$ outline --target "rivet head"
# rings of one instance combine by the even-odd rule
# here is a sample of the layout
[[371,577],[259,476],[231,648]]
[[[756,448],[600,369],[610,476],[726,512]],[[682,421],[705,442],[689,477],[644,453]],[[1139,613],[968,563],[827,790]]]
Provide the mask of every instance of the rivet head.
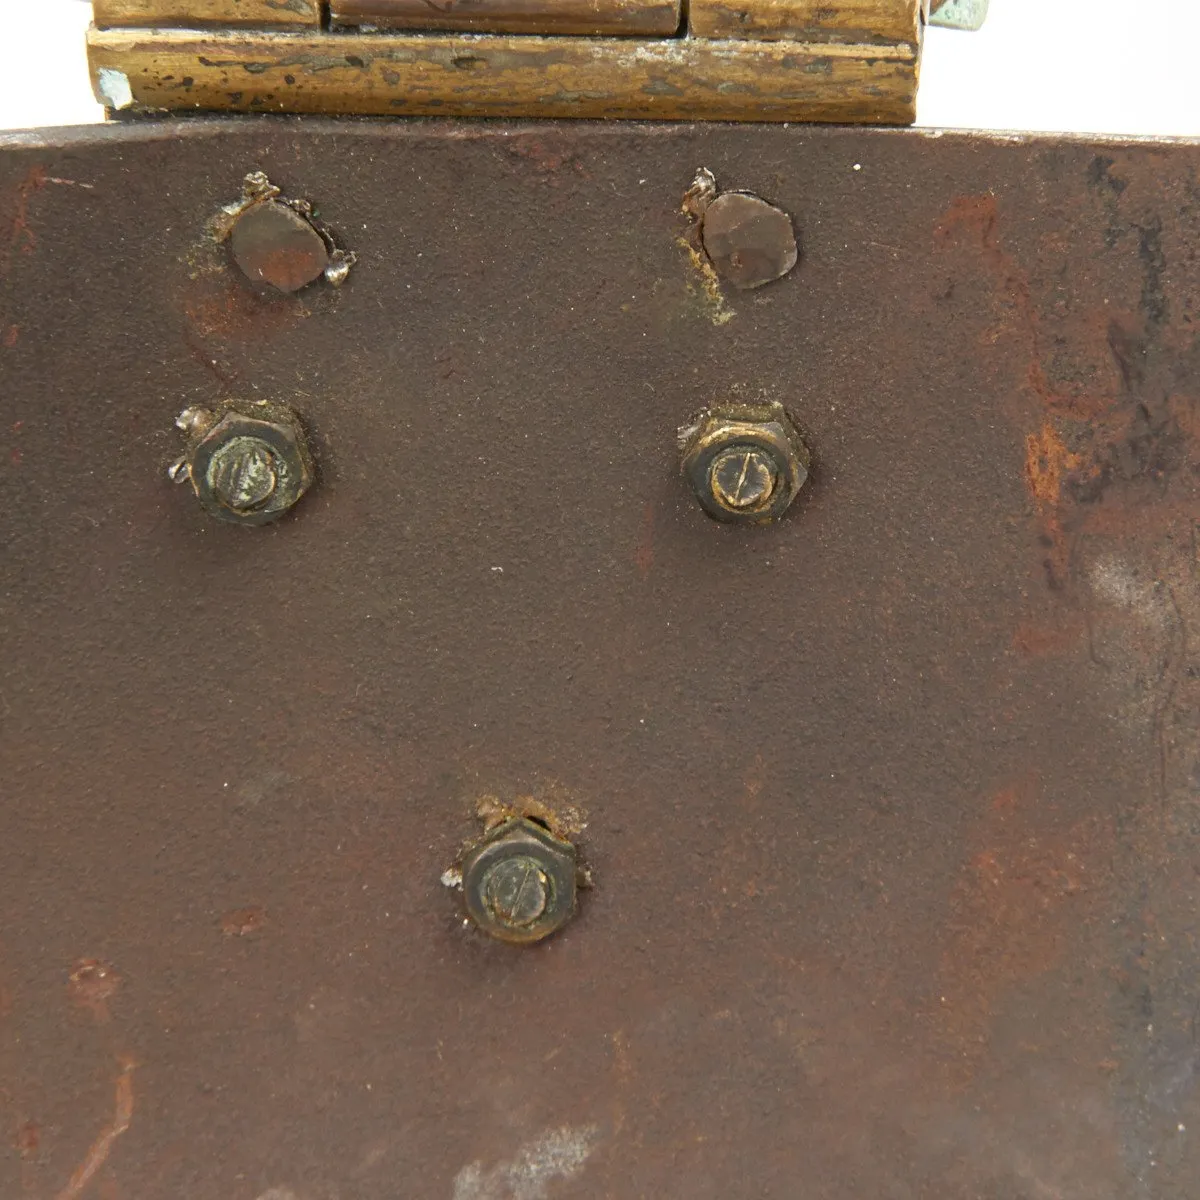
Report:
[[259,525],[276,520],[295,505],[313,484],[314,468],[304,429],[295,414],[284,405],[230,401],[217,411],[186,409],[176,423],[190,438],[184,457],[170,469],[171,479],[190,482],[203,508],[215,517],[231,523]]
[[752,290],[781,278],[795,268],[799,255],[795,231],[789,214],[756,196],[741,192],[728,192],[714,198],[704,209],[700,231],[704,249],[719,276],[740,290]]
[[790,506],[809,476],[810,455],[790,415],[778,404],[730,405],[704,411],[680,432],[683,472],[704,511],[717,520],[733,523],[766,524],[780,517]]
[[276,200],[269,200],[248,208],[238,218],[230,233],[229,242],[233,258],[248,280],[255,284],[268,286],[284,293],[293,293],[319,279],[330,265],[330,251],[326,242],[309,221],[289,206]]
[[518,944],[538,942],[563,926],[574,914],[576,897],[576,853],[574,847],[532,821],[522,818],[505,822],[465,856],[462,869],[463,889],[469,915],[479,928],[497,939]]

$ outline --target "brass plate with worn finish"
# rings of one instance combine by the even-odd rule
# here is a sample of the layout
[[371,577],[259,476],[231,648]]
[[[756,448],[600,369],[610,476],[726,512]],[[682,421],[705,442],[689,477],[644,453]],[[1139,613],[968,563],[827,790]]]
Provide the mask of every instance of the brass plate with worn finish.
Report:
[[100,28],[137,26],[250,27],[261,29],[304,27],[320,28],[322,18],[320,0],[91,0],[95,23]]
[[[1200,147],[774,127],[326,121],[181,122],[0,137],[0,631],[0,1129],[0,1195],[145,1200],[567,1200],[981,1197],[1189,1200],[1200,1190],[1196,835],[1200,770],[1200,291]],[[479,830],[478,808],[526,798],[573,818],[594,881],[573,921],[536,948],[506,947],[463,925],[461,899],[438,880]],[[180,408],[259,394],[294,405],[311,436],[319,482],[292,514],[266,530],[217,525],[166,479]],[[787,516],[766,529],[726,528],[704,517],[678,471],[677,426],[718,398],[784,401],[812,448],[812,478]],[[206,230],[253,169],[314,204],[359,262],[344,285],[284,294],[253,288]],[[689,243],[679,204],[699,165],[791,213],[804,251],[794,272],[756,292],[723,294]]]
[[482,0],[445,0],[435,5],[425,0],[333,0],[330,11],[333,27],[358,27],[366,25],[384,29],[431,30],[460,30],[470,32],[533,33],[545,34],[671,36],[678,32],[681,22],[681,0]]
[[[913,121],[922,31],[920,0],[854,0],[836,9],[802,0],[757,0],[734,6],[722,0],[694,0],[686,23],[681,0],[481,0],[433,6],[424,0],[333,0],[329,28],[287,33],[272,29],[261,0],[206,0],[192,25],[223,24],[215,14],[231,12],[226,28],[185,30],[173,0],[97,0],[97,26],[88,37],[96,96],[114,110],[287,112],[331,114],[715,120],[904,124]],[[309,0],[278,0],[289,20],[300,19]],[[245,28],[249,11],[265,13],[261,29]]]
[[133,110],[222,110],[316,114],[413,115],[453,114],[479,117],[632,118],[904,124],[914,119],[917,82],[915,47],[807,46],[775,41],[730,43],[696,38],[658,40],[507,35],[397,34],[260,34],[225,32],[110,30],[91,33],[88,48],[100,99]]
[[690,32],[697,37],[732,39],[778,39],[802,42],[841,42],[855,44],[919,43],[922,35],[923,0],[841,0],[833,5],[825,0],[688,0],[688,20]]

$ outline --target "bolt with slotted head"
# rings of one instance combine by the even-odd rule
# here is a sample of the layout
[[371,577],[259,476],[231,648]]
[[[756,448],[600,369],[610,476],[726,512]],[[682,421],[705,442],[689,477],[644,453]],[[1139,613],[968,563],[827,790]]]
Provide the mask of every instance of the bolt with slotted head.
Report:
[[703,412],[680,432],[683,472],[704,510],[718,521],[764,525],[785,513],[808,477],[811,457],[793,421],[780,404],[726,405]]
[[522,818],[508,821],[493,831],[464,857],[462,872],[463,888],[469,915],[478,927],[495,938],[512,943],[527,944],[542,940],[565,924],[574,913],[576,894],[576,851],[571,844],[555,836],[535,822]]
[[236,437],[221,445],[210,460],[208,469],[209,485],[213,494],[223,506],[239,516],[253,512],[268,502],[275,492],[279,482],[280,470],[275,452],[264,440],[252,437]]
[[544,914],[550,898],[550,885],[548,877],[537,860],[527,854],[500,860],[488,869],[482,885],[482,893],[489,910],[498,921],[515,928],[529,928]]
[[171,470],[172,479],[190,482],[205,511],[227,522],[256,525],[272,522],[293,507],[313,483],[313,465],[304,431],[296,415],[282,404],[230,402],[216,412],[203,409],[187,409],[175,423],[190,437],[185,456]]
[[713,461],[709,469],[709,484],[714,500],[730,513],[759,511],[769,503],[779,480],[778,464],[770,454],[757,445],[738,444],[721,451]]

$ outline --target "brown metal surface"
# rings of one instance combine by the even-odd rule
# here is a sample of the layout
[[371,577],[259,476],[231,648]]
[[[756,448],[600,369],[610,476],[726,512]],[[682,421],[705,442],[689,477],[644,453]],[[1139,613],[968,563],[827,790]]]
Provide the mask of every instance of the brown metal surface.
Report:
[[[817,129],[255,122],[138,126],[0,140],[0,562],[0,1129],[0,1196],[63,1200],[594,1200],[601,1197],[1086,1200],[1194,1197],[1200,1185],[1197,1077],[1200,592],[1197,570],[1200,149]],[[294,403],[312,434],[322,484],[281,524],[257,531],[215,524],[165,479],[180,409],[239,395]],[[476,809],[525,796],[570,817],[596,882],[571,924],[536,948],[506,947],[470,928],[440,876],[479,829]],[[725,528],[702,515],[680,475],[674,431],[697,408],[722,397],[785,401],[813,451],[813,477],[787,517],[768,529]],[[344,288],[275,296],[252,289],[204,229],[250,169],[321,201],[321,217],[352,239],[360,263]],[[700,165],[792,214],[805,258],[786,279],[757,293],[724,295],[687,242],[680,200]]]

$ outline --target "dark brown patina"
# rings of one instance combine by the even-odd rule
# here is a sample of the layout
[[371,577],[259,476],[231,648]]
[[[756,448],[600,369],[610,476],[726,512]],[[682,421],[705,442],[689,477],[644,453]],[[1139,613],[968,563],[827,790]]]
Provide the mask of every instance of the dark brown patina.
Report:
[[[0,1196],[90,1200],[794,1199],[1193,1200],[1200,1185],[1196,835],[1200,778],[1200,309],[1200,147],[799,128],[303,122],[258,119],[0,137],[0,632],[0,1112]],[[181,406],[268,395],[304,413],[322,481],[293,519],[253,534],[213,522],[166,481]],[[441,875],[473,836],[483,797],[574,814],[597,882],[575,920],[539,946],[507,947],[474,930]],[[792,515],[763,530],[706,519],[680,474],[675,432],[701,405],[778,399],[796,416],[818,467]],[[253,293],[203,231],[241,171],[255,166],[338,214],[365,266],[350,288]],[[681,245],[680,190],[704,162],[804,220],[805,272],[786,286],[723,295],[702,258]]]

